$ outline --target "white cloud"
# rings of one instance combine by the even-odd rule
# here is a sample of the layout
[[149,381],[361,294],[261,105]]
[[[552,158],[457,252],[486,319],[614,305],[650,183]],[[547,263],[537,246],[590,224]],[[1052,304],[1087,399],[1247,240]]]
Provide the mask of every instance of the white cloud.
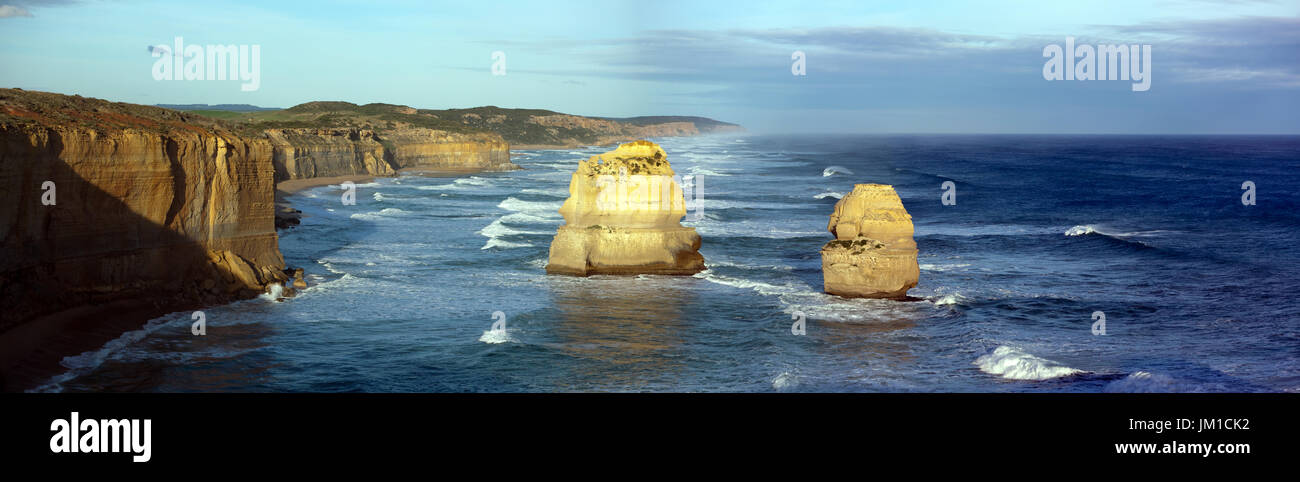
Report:
[[27,17],[32,17],[32,14],[24,8],[16,6],[6,5],[0,5],[0,18]]

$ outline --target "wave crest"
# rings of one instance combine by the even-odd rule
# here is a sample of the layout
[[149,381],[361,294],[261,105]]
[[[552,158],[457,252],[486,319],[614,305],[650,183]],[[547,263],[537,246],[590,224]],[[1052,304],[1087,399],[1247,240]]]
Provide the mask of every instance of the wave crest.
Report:
[[823,169],[823,177],[829,177],[835,174],[854,174],[852,171],[842,166],[831,166]]
[[1081,374],[1085,371],[1065,366],[1057,362],[1038,357],[1013,347],[1003,345],[998,347],[991,352],[981,356],[973,362],[982,372],[1014,380],[1032,380],[1039,381]]

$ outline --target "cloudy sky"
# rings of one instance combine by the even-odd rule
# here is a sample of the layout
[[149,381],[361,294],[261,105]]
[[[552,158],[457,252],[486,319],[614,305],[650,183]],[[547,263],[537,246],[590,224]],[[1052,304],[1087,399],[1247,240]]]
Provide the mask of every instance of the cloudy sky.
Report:
[[[314,100],[393,103],[432,108],[490,106],[543,108],[588,116],[701,115],[738,123],[760,132],[1076,133],[1300,133],[1300,0],[998,1],[767,2],[763,1],[514,2],[480,1],[438,4],[422,1],[266,1],[0,0],[0,86],[74,94],[137,103],[239,103],[283,107]],[[1134,93],[1131,81],[1048,81],[1043,78],[1044,46],[1063,45],[1069,36],[1078,44],[1152,45],[1151,90]],[[172,45],[179,35],[187,44],[260,46],[260,88],[246,93],[237,81],[156,81],[149,45]],[[792,52],[805,52],[807,76],[791,75]],[[492,75],[494,51],[505,52],[505,75]]]

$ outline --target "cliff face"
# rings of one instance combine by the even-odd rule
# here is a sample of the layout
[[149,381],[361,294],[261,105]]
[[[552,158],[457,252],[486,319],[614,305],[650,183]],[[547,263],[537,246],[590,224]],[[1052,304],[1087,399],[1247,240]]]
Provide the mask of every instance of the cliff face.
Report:
[[547,273],[584,276],[594,274],[654,274],[689,275],[704,270],[704,260],[698,251],[702,242],[694,228],[681,227],[680,220],[685,214],[684,196],[661,147],[648,141],[637,141],[621,145],[615,150],[583,161],[571,178],[570,195],[559,210],[567,222],[559,228],[550,249]]
[[458,133],[422,128],[409,128],[390,131],[383,136],[392,147],[391,163],[398,168],[426,168],[430,169],[449,168],[463,168],[493,170],[507,170],[520,169],[517,165],[510,162],[509,145],[501,136],[490,133]]
[[350,128],[301,128],[297,129],[269,129],[264,132],[273,149],[272,156],[276,181],[360,174],[386,176],[396,172],[385,159],[385,150],[372,131]]
[[[130,299],[150,299],[163,306],[218,302],[260,294],[267,284],[287,280],[273,221],[271,145],[264,140],[249,140],[218,129],[121,113],[102,100],[91,120],[74,123],[58,121],[59,106],[42,114],[10,101],[4,105],[7,118],[0,122],[0,185],[6,186],[0,200],[0,297],[5,307],[0,332],[31,318],[74,307]],[[45,182],[53,182],[52,198]]]
[[822,247],[824,286],[827,293],[848,297],[886,298],[897,299],[905,298],[907,291],[917,285],[919,277],[916,245],[913,238],[913,224],[899,197],[891,186],[878,184],[856,184],[853,191],[837,202],[828,224],[828,230],[837,238]]
[[692,122],[666,122],[642,125],[638,125],[611,120],[562,114],[530,117],[529,122],[546,129],[546,134],[554,138],[551,142],[563,145],[590,144],[604,144],[651,137],[692,136],[701,134],[698,128]]
[[509,161],[509,145],[498,136],[485,133],[454,133],[424,128],[403,128],[381,131],[352,127],[333,127],[329,128],[300,128],[266,129],[265,134],[272,146],[277,181],[285,180],[360,174],[364,175],[387,176],[395,175],[397,170],[406,168],[511,170],[519,167]]

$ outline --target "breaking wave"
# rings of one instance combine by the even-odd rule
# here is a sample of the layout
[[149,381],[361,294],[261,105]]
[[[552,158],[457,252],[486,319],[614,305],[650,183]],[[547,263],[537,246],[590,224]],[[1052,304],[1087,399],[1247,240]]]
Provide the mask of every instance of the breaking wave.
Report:
[[478,341],[490,344],[499,344],[514,341],[507,330],[487,330],[489,331],[484,331]]
[[774,378],[771,383],[774,389],[778,391],[785,391],[794,388],[799,384],[799,380],[797,376],[789,372],[783,372]]
[[957,293],[953,293],[931,300],[935,306],[963,305],[969,299]]
[[349,216],[352,219],[371,221],[387,220],[408,215],[408,212],[397,208],[386,208],[376,212],[362,213],[356,213]]
[[1065,231],[1065,236],[1081,236],[1096,233],[1095,228],[1091,225],[1077,225]]
[[835,174],[854,174],[852,171],[842,166],[831,166],[823,169],[823,177],[829,177]]
[[564,202],[548,202],[526,201],[520,200],[514,197],[509,197],[500,203],[499,202],[498,207],[509,211],[520,212],[536,216],[553,219],[561,217],[558,211]]
[[1018,380],[1031,380],[1040,381],[1080,374],[1085,372],[1074,368],[1068,367],[1056,362],[1038,357],[1016,348],[1003,345],[998,347],[989,353],[981,356],[973,362],[981,371],[1007,379]]

